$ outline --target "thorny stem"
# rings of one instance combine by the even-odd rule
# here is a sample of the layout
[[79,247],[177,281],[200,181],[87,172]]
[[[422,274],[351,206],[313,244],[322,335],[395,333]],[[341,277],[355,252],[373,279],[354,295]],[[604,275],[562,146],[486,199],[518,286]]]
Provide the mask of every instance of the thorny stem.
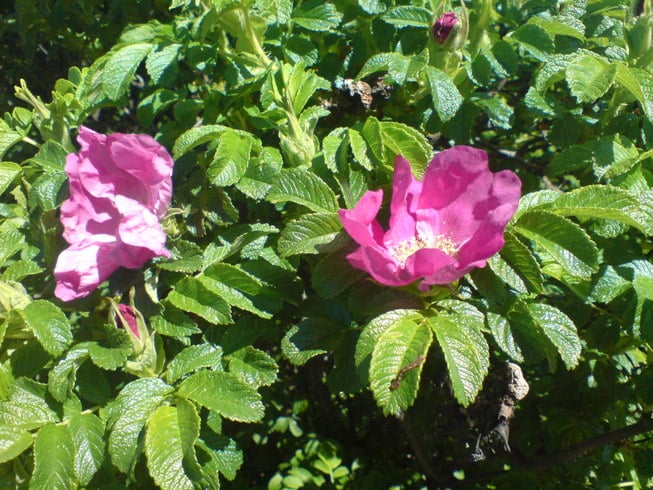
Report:
[[262,64],[264,68],[265,67],[269,66],[273,61],[267,56],[262,47],[255,33],[249,17],[248,9],[244,5],[241,9],[243,17],[243,30],[246,37]]

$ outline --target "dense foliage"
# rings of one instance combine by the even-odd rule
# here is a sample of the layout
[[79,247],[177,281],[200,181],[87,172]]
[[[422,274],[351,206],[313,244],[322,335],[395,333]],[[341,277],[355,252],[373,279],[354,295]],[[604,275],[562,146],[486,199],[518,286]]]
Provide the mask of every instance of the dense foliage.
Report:
[[[456,488],[646,488],[653,484],[653,366],[653,266],[650,260],[653,223],[653,7],[650,1],[604,0],[472,0],[459,3],[419,0],[16,0],[0,6],[0,110],[0,230],[0,487],[41,488]],[[338,210],[353,208],[368,190],[385,190],[382,214],[388,219],[394,157],[402,154],[420,179],[435,152],[464,144],[488,152],[491,171],[512,170],[523,183],[519,208],[508,225],[500,253],[458,281],[421,291],[416,283],[400,287],[381,286],[346,260],[357,246],[343,229]],[[150,134],[175,157],[172,202],[161,222],[171,257],[162,252],[139,268],[120,268],[88,296],[68,302],[55,298],[55,263],[65,244],[59,209],[70,193],[65,157],[80,150],[76,138],[82,125],[102,134]],[[434,20],[449,12],[433,32]]]

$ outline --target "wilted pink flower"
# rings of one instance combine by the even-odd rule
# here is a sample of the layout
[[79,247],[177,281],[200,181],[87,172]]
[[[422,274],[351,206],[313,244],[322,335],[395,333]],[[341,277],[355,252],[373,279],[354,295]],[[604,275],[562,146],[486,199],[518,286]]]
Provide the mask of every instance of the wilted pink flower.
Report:
[[520,195],[521,181],[513,172],[506,170],[496,173],[489,171],[487,155],[484,151],[465,146],[457,146],[437,154],[427,168],[422,182],[414,179],[408,161],[401,156],[396,157],[393,181],[393,193],[390,208],[389,231],[384,231],[376,218],[382,204],[383,190],[368,191],[352,210],[340,210],[339,214],[344,228],[361,247],[347,257],[353,267],[366,271],[379,283],[391,286],[403,286],[422,278],[420,289],[425,290],[432,284],[446,284],[458,279],[475,267],[485,267],[486,260],[499,251],[504,243],[504,229],[516,210]]
[[449,35],[454,27],[457,23],[458,19],[455,12],[445,12],[437,19],[432,28],[432,32],[435,39],[441,45],[445,43]]
[[[126,329],[129,329],[134,336],[138,339],[140,339],[140,332],[139,332],[136,314],[131,306],[120,303],[118,305],[118,309],[121,316],[116,315],[116,323]],[[123,324],[123,319],[125,324],[127,325]]]
[[171,256],[165,245],[166,237],[159,222],[169,207],[172,194],[171,180],[173,161],[167,150],[148,135],[115,133],[108,136],[100,134],[81,126],[77,140],[81,147],[80,152],[67,155],[65,170],[69,178],[70,196],[61,206],[61,221],[64,227],[63,236],[71,246],[60,253],[54,272],[56,281],[55,295],[63,301],[68,301],[86,296],[120,267],[137,268],[155,256]]

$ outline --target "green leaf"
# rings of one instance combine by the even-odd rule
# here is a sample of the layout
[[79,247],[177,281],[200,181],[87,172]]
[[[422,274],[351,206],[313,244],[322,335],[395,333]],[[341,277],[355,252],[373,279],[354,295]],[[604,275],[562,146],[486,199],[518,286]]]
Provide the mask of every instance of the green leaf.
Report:
[[185,277],[175,285],[175,289],[169,293],[167,300],[173,305],[183,311],[199,315],[210,323],[218,325],[232,323],[230,305],[219,296],[205,287],[198,279],[191,277]]
[[348,132],[349,140],[352,151],[355,158],[360,165],[367,170],[371,171],[373,167],[367,155],[367,146],[360,132],[353,129],[349,127]]
[[456,86],[446,73],[439,69],[428,65],[425,70],[427,80],[431,95],[434,108],[442,121],[446,122],[452,119],[460,107],[463,101],[461,94]]
[[175,142],[173,149],[173,155],[175,159],[177,159],[194,148],[205,143],[211,142],[218,138],[224,133],[232,130],[226,126],[218,125],[206,125],[204,126],[194,127],[180,135]]
[[251,138],[243,138],[233,131],[229,131],[221,135],[212,161],[207,170],[207,177],[213,186],[220,187],[224,187],[238,183],[245,174],[249,163],[252,147],[252,142]]
[[566,271],[572,276],[581,277],[588,277],[598,269],[598,248],[588,235],[577,225],[571,221],[548,211],[532,210],[521,216],[515,227],[515,231],[532,241],[544,250]]
[[174,383],[180,379],[185,375],[201,368],[208,368],[211,370],[222,370],[222,347],[215,345],[206,343],[204,344],[190,346],[178,353],[168,365],[165,375],[166,380],[170,383]]
[[267,200],[273,203],[292,202],[304,206],[317,213],[334,213],[338,210],[338,206],[335,194],[323,180],[313,173],[300,169],[284,169],[268,194]]
[[628,172],[639,160],[639,151],[632,141],[625,137],[616,134],[607,136],[600,139],[596,142],[595,151],[594,173],[597,179],[608,179]]
[[307,214],[303,215],[298,219],[289,222],[283,230],[279,238],[278,245],[279,252],[282,257],[301,254],[314,254],[323,252],[326,246],[333,241],[342,229],[342,225],[337,214],[333,213],[326,214]]
[[300,62],[294,65],[284,65],[283,69],[286,80],[286,97],[291,101],[295,114],[300,114],[304,109],[309,100],[318,89],[324,90],[328,90],[332,87],[327,80],[319,76],[313,70],[306,70],[304,62]]
[[381,124],[383,143],[390,151],[393,156],[402,155],[409,161],[413,170],[417,176],[421,176],[426,168],[432,157],[432,147],[428,142],[422,133],[415,129],[402,123],[388,121]]
[[149,53],[146,60],[146,69],[151,78],[153,83],[160,86],[166,86],[171,84],[177,76],[179,70],[177,60],[179,53],[183,46],[180,44],[175,43],[166,45],[157,45]]
[[621,63],[616,63],[616,72],[615,81],[631,93],[639,103],[649,121],[653,121],[653,82],[648,71],[637,68],[633,68]]
[[315,267],[311,278],[312,286],[323,298],[328,299],[335,297],[362,277],[365,273],[352,267],[346,259],[346,255],[352,252],[352,248],[343,248],[323,257]]
[[212,443],[211,447],[207,446],[203,441],[199,442],[198,446],[210,457],[210,461],[204,465],[204,472],[214,475],[216,482],[218,478],[218,472],[222,473],[228,480],[233,480],[244,461],[243,454],[234,441],[226,436],[219,436]]
[[7,398],[0,403],[0,426],[5,426],[19,428],[24,428],[28,430],[37,428],[49,422],[58,422],[58,415],[52,410],[46,400],[46,385],[24,378],[19,378],[11,384]]
[[0,195],[9,187],[14,180],[21,172],[21,166],[15,163],[11,162],[0,162]]
[[406,5],[390,8],[381,18],[386,22],[399,28],[411,26],[414,27],[430,28],[433,15],[431,11],[421,7]]
[[81,343],[74,346],[66,353],[66,357],[58,362],[48,373],[48,390],[56,400],[62,402],[67,399],[75,384],[77,371],[80,366],[89,356],[88,351],[89,343]]
[[46,351],[54,356],[59,356],[72,342],[73,338],[69,321],[60,309],[51,302],[44,300],[37,300],[30,303],[20,312],[26,324],[33,332],[36,338]]
[[241,381],[235,374],[222,372],[200,371],[186,378],[180,385],[178,391],[179,396],[190,399],[228,419],[243,422],[257,422],[263,417],[264,409],[260,395],[255,389]]
[[651,233],[651,218],[643,215],[647,214],[646,210],[642,208],[640,200],[630,192],[620,188],[604,185],[589,185],[561,195],[553,202],[550,211],[565,216],[573,216],[584,219],[606,219],[621,222],[647,233]]
[[60,196],[62,188],[67,179],[66,173],[59,171],[47,172],[38,177],[34,182],[28,193],[29,202],[32,207],[38,206],[44,211],[51,211],[59,207],[61,200]]
[[334,4],[317,0],[312,0],[302,3],[293,9],[292,16],[292,21],[308,30],[315,31],[329,31],[338,27],[342,19],[342,14],[336,8]]
[[566,367],[570,369],[577,365],[580,357],[582,345],[573,321],[566,315],[555,307],[545,304],[534,303],[528,305],[528,309],[533,319],[545,335],[557,349]]
[[275,24],[281,25],[285,24],[290,20],[293,6],[291,0],[267,0],[263,3],[266,6],[266,10],[272,15],[275,20]]
[[145,439],[145,452],[147,459],[149,472],[156,484],[163,490],[193,490],[195,487],[185,472],[183,464],[184,452],[182,447],[180,421],[176,407],[168,406],[160,406],[151,416],[148,421]]
[[382,163],[386,163],[386,149],[384,145],[381,123],[374,117],[370,115],[365,122],[361,131],[361,135],[366,143],[371,153],[376,159],[378,161]]
[[82,486],[87,486],[101,466],[104,460],[105,447],[104,436],[104,425],[100,418],[91,413],[76,413],[71,416],[68,422],[68,425],[73,438],[75,451],[74,458],[74,467],[76,478]]
[[547,169],[547,174],[551,176],[556,176],[571,173],[577,170],[591,166],[594,158],[594,143],[579,145],[574,145],[563,149],[554,155]]
[[19,261],[12,262],[5,270],[0,277],[2,281],[14,281],[21,282],[25,277],[38,274],[44,271],[44,269],[32,261],[22,260],[17,260]]
[[139,65],[152,49],[152,45],[148,43],[138,43],[125,46],[109,55],[102,73],[102,89],[105,95],[112,101],[116,101],[126,93]]
[[386,7],[383,0],[358,0],[358,4],[363,10],[369,14],[376,14],[384,12],[386,9]]
[[94,364],[106,370],[114,370],[125,365],[126,360],[133,353],[133,346],[129,336],[125,331],[111,325],[105,325],[102,329],[106,337],[100,342],[88,342],[88,352]]
[[396,309],[382,314],[376,317],[367,324],[363,329],[357,341],[354,359],[357,368],[360,374],[364,376],[368,376],[369,366],[375,346],[381,334],[392,325],[404,319],[420,322],[421,316],[417,310],[407,309]]
[[474,103],[482,108],[488,117],[491,123],[500,128],[510,130],[512,127],[511,119],[513,114],[513,108],[509,106],[503,98],[497,97],[482,97],[479,95],[474,98]]
[[[261,309],[266,305],[263,305],[261,300],[264,293],[264,286],[260,280],[239,268],[229,264],[217,263],[208,267],[198,279],[206,288],[217,294],[225,300],[232,307],[236,307],[255,314],[263,318],[271,318],[272,313]],[[257,304],[262,307],[260,309]]]
[[33,437],[31,433],[24,428],[0,425],[0,463],[4,463],[17,457],[24,451],[32,445],[33,441]]
[[505,235],[506,242],[500,252],[503,259],[514,268],[516,272],[526,283],[531,290],[537,293],[542,292],[543,284],[542,273],[540,267],[532,253],[513,233],[507,232]]
[[400,85],[404,84],[408,75],[408,70],[412,59],[397,52],[391,52],[389,53],[380,53],[376,54],[366,61],[357,76],[357,81],[374,73],[387,71],[394,82]]
[[538,60],[545,61],[547,53],[552,53],[554,49],[554,42],[552,37],[541,27],[534,24],[525,24],[513,31],[511,38],[518,42],[521,46]]
[[150,326],[158,333],[162,335],[177,337],[185,337],[202,332],[191,319],[180,310],[169,304],[166,304],[165,311],[162,316],[157,315],[151,318]]
[[486,318],[489,329],[497,344],[502,350],[514,360],[518,362],[523,362],[524,358],[521,350],[517,342],[511,325],[505,317],[495,313],[487,312]]
[[473,402],[481,388],[489,367],[489,348],[478,323],[478,317],[466,315],[462,312],[455,312],[427,318],[436,336],[437,341],[445,357],[452,388],[456,399],[464,406],[468,406]]
[[295,325],[287,332],[282,341],[281,345],[284,356],[292,363],[298,365],[303,365],[310,359],[316,356],[336,349],[340,342],[343,328],[342,324],[326,318],[308,318]]
[[237,184],[238,189],[250,198],[259,200],[265,198],[272,187],[272,183],[277,179],[283,165],[283,161],[281,155],[277,149],[269,147],[264,147],[256,160],[249,165],[245,174]]
[[571,60],[566,69],[565,76],[567,82],[572,93],[580,103],[587,102],[592,102],[605,94],[612,84],[616,73],[616,66],[609,63],[600,56],[583,51]]
[[34,468],[29,488],[42,489],[63,489],[76,487],[76,482],[74,470],[74,444],[72,435],[68,427],[64,425],[57,425],[50,423],[42,427],[38,432],[34,441]]
[[432,333],[428,325],[423,322],[417,323],[410,319],[403,318],[391,324],[381,334],[375,344],[370,364],[369,376],[371,389],[377,402],[385,414],[396,414],[405,410],[412,405],[417,395],[422,370],[428,350],[433,340]]
[[16,229],[11,229],[11,230],[0,233],[0,268],[6,263],[6,261],[19,251],[25,243],[25,236]]
[[245,383],[256,388],[273,384],[277,380],[278,366],[274,359],[264,352],[251,346],[248,346],[229,355],[227,359],[229,370]]
[[110,431],[108,442],[108,448],[113,462],[123,473],[127,473],[135,462],[140,450],[138,442],[142,430],[151,415],[173,391],[171,387],[158,378],[143,378],[131,382],[124,387],[116,398],[107,426]]
[[20,133],[17,132],[10,128],[3,119],[0,123],[0,159],[2,159],[8,150],[17,143],[23,140],[23,138]]

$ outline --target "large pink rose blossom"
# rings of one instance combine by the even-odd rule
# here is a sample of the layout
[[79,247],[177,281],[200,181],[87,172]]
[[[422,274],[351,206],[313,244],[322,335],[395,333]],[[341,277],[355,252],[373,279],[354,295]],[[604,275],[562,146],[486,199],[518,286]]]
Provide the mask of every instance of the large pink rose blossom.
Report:
[[174,162],[165,148],[148,135],[115,133],[107,136],[81,126],[77,140],[81,147],[80,152],[67,155],[65,170],[69,178],[70,196],[61,206],[61,221],[64,227],[63,237],[71,245],[59,255],[54,273],[56,281],[55,295],[63,301],[68,301],[86,296],[120,267],[139,268],[148,260],[157,256],[169,257],[170,253],[165,247],[166,237],[159,222],[170,205],[172,194],[171,174]]
[[382,205],[383,191],[368,191],[352,210],[340,210],[339,214],[345,230],[361,247],[347,257],[353,267],[367,272],[379,283],[390,286],[404,286],[422,278],[420,289],[425,290],[431,285],[451,283],[476,267],[484,267],[488,258],[497,253],[504,244],[504,229],[516,210],[520,196],[521,182],[513,172],[506,170],[495,173],[489,171],[487,153],[468,146],[457,146],[437,154],[430,163],[421,182],[415,179],[407,160],[401,156],[396,156],[388,232],[384,230],[375,218]]

